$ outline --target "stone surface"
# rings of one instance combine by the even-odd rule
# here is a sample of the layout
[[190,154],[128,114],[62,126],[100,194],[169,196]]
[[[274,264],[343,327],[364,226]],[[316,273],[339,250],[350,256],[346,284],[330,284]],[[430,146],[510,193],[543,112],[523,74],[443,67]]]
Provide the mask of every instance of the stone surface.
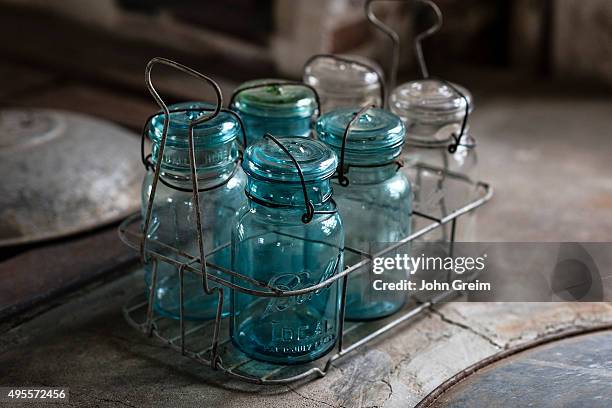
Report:
[[432,312],[336,362],[325,378],[305,383],[286,386],[257,386],[233,380],[176,354],[158,342],[147,338],[129,327],[122,317],[120,308],[136,290],[143,290],[141,273],[137,272],[91,292],[74,295],[65,303],[5,333],[0,340],[0,385],[26,385],[69,386],[71,393],[71,403],[102,406],[126,405],[131,406],[191,406],[195,404],[235,407],[294,406],[300,407],[323,406],[344,407],[363,406],[413,406],[446,379],[466,367],[512,344],[517,344],[542,334],[575,325],[578,317],[583,327],[607,322],[612,325],[612,314],[610,305],[594,304],[571,305],[553,304],[531,307],[508,304],[491,305],[473,304],[448,304]]

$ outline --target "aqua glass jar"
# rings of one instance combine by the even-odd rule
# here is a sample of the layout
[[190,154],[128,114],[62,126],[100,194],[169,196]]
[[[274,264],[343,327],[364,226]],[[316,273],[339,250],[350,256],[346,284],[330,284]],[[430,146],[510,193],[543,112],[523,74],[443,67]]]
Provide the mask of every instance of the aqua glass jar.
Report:
[[304,83],[313,86],[319,95],[321,106],[321,112],[324,113],[342,107],[361,107],[371,105],[381,106],[384,99],[382,69],[374,61],[358,56],[315,55],[304,65],[303,79]]
[[239,114],[245,126],[247,134],[248,144],[254,143],[262,138],[265,133],[270,133],[276,136],[294,136],[309,137],[311,133],[313,118],[318,112],[318,96],[314,90],[306,85],[278,79],[262,79],[245,82],[235,90],[230,103],[230,108]]
[[[372,254],[384,248],[386,244],[395,243],[409,236],[411,229],[412,194],[410,182],[404,173],[399,170],[402,163],[398,161],[404,143],[405,129],[399,117],[385,110],[376,108],[355,109],[343,108],[322,115],[316,126],[318,138],[336,151],[341,158],[338,177],[334,184],[334,195],[345,226],[346,264],[350,265],[358,262],[363,254]],[[405,293],[401,291],[386,291],[374,290],[374,281],[379,280],[385,283],[398,283],[407,276],[403,269],[386,270],[382,275],[374,274],[371,263],[351,273],[348,280],[346,318],[352,320],[371,320],[389,315],[400,309],[405,301]],[[405,245],[387,256],[394,256],[397,251],[407,250]],[[362,255],[350,251],[349,248],[359,250]]]
[[[188,258],[178,255],[163,245],[168,245],[195,257],[199,257],[195,209],[190,168],[188,136],[189,124],[203,114],[211,114],[212,105],[196,102],[172,104],[168,131],[148,231],[146,248],[180,262],[188,262]],[[244,189],[246,177],[239,165],[238,137],[242,135],[239,123],[233,115],[223,112],[213,119],[199,124],[194,129],[194,146],[196,167],[200,193],[199,199],[205,254],[230,242],[231,230],[228,220],[232,219],[244,200]],[[157,313],[173,318],[179,318],[180,299],[179,294],[180,286],[178,266],[158,259],[153,307]],[[207,319],[214,318],[218,301],[217,293],[205,294],[200,276],[190,272],[184,272],[184,318],[189,319]],[[146,173],[142,188],[142,215],[145,219],[162,135],[165,115],[161,112],[151,120],[148,130],[148,136],[152,143],[152,166]],[[207,261],[226,268],[230,266],[230,249],[229,245],[207,257]],[[152,282],[153,257],[147,255],[144,267],[146,285],[150,289]],[[225,289],[225,306],[229,303],[229,290]],[[208,274],[220,273],[208,267]],[[215,283],[209,280],[209,286],[214,287]]]
[[[331,178],[337,166],[337,158],[334,152],[321,142],[299,137],[277,138],[299,165],[305,181],[302,185],[296,165],[289,156],[274,140],[266,138],[246,148],[242,166],[248,177],[246,192],[249,201],[240,209],[232,233],[232,269],[244,276],[255,279],[283,291],[304,289],[323,282],[343,270],[344,233],[340,216],[332,199]],[[340,297],[340,284],[338,280],[313,292],[287,297],[259,297],[233,289],[230,330],[233,343],[246,354],[257,359],[274,363],[291,364],[311,361],[327,353],[334,345],[338,337]],[[249,289],[263,289],[237,278],[236,282]]]
[[[476,142],[470,134],[467,122],[459,141],[464,120],[473,108],[472,96],[464,87],[436,79],[424,79],[406,83],[396,88],[390,96],[390,106],[392,111],[402,118],[406,127],[406,140],[407,150],[404,158],[406,169],[414,183],[415,210],[440,219],[473,200],[477,194],[476,186],[460,180],[464,178],[471,183],[477,180],[477,165]],[[455,241],[467,241],[473,239],[475,223],[473,215],[461,217],[455,237]],[[451,238],[450,227],[437,228],[435,233],[427,235],[425,239],[447,241]]]

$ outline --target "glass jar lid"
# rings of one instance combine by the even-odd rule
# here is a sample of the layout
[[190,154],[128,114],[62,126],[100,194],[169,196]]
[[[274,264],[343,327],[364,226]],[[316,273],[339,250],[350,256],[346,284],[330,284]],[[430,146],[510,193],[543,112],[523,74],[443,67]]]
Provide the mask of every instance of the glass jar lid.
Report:
[[[461,121],[465,115],[466,103],[465,99],[452,88],[443,82],[435,79],[425,79],[408,82],[397,87],[392,93],[390,97],[391,110],[402,118],[408,118],[423,122],[433,123],[455,121]],[[472,100],[472,96],[469,91],[460,85],[451,84],[466,97],[469,103],[470,113],[473,108]]]
[[[242,166],[245,172],[251,177],[271,181],[300,182],[298,170],[289,156],[275,143],[271,140],[265,138],[249,146],[245,151]],[[276,139],[285,146],[300,166],[305,182],[320,181],[331,178],[335,171],[338,163],[336,154],[322,142],[301,137],[280,137]]]
[[[183,102],[169,106],[170,114],[170,120],[168,124],[168,132],[166,142],[166,146],[182,148],[188,148],[189,144],[189,125],[201,115],[211,115],[215,107],[211,104],[200,102]],[[237,119],[231,113],[221,112],[211,120],[203,122],[194,127],[194,145],[200,147],[213,147],[225,144],[235,139],[241,132],[240,125]],[[163,134],[164,120],[165,115],[161,112],[151,120],[149,127],[149,136],[152,142],[156,144],[160,143]],[[188,109],[191,111],[181,112],[172,112],[172,110]]]
[[[317,101],[313,91],[307,86],[290,82],[285,80],[275,79],[261,79],[246,82],[239,86],[235,92],[235,97],[232,104],[232,108],[240,112],[257,116],[272,117],[298,117],[303,118],[312,116],[315,112],[317,108]],[[246,89],[254,86],[258,86],[256,88]]]
[[363,57],[350,55],[339,57],[357,61],[352,63],[331,57],[323,56],[315,59],[305,67],[303,78],[304,82],[318,89],[322,89],[330,93],[360,93],[367,92],[379,89],[381,85],[378,73],[383,72],[376,62]]
[[[405,129],[402,121],[398,116],[386,110],[378,108],[371,108],[363,112],[360,116],[352,125],[345,144],[345,157],[350,163],[358,154],[362,161],[378,162],[382,159],[391,159],[400,155],[405,136]],[[350,122],[359,110],[354,108],[341,108],[322,115],[317,122],[316,127],[318,138],[339,153],[341,149],[345,131]]]

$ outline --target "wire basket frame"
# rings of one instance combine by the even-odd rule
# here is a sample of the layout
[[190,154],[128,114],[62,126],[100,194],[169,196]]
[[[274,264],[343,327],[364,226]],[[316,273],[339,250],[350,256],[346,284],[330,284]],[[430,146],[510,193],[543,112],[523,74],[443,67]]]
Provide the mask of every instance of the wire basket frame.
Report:
[[[261,384],[284,384],[305,379],[325,376],[332,363],[386,333],[402,323],[421,314],[434,304],[445,301],[459,294],[456,290],[444,292],[407,307],[403,311],[385,319],[369,323],[346,323],[344,317],[348,279],[350,274],[371,264],[375,258],[382,257],[435,230],[450,225],[449,254],[453,251],[457,221],[459,217],[480,207],[492,197],[493,189],[486,183],[472,181],[463,175],[450,172],[446,169],[417,165],[418,171],[432,171],[443,180],[456,180],[470,189],[476,188],[478,195],[472,201],[464,203],[438,217],[413,211],[412,215],[426,222],[417,231],[375,253],[368,253],[356,248],[345,247],[339,250],[360,256],[361,260],[324,280],[304,288],[292,290],[282,290],[267,283],[248,277],[210,261],[212,255],[227,248],[231,243],[226,243],[206,253],[204,247],[199,193],[194,144],[194,127],[214,118],[222,111],[223,100],[220,89],[213,80],[200,73],[173,61],[156,57],[149,62],[145,71],[147,87],[164,113],[163,131],[156,160],[149,162],[143,154],[143,161],[155,173],[143,219],[138,214],[127,218],[118,228],[121,241],[140,252],[142,260],[151,262],[151,284],[147,292],[134,298],[123,310],[124,316],[130,325],[150,336],[155,336],[183,355],[244,381]],[[227,326],[229,319],[222,313],[225,291],[238,291],[263,299],[308,295],[336,282],[342,282],[337,336],[336,353],[324,356],[313,362],[289,366],[259,362],[248,357],[232,344]],[[157,92],[151,80],[151,70],[155,64],[167,65],[199,79],[212,86],[217,96],[217,103],[212,112],[206,110],[189,124],[189,160],[196,219],[196,235],[199,253],[195,255],[154,239],[145,234],[149,229],[157,183],[161,178],[161,166],[171,113],[167,106]],[[175,320],[156,313],[153,307],[159,263],[166,263],[176,267],[179,283],[179,319]],[[218,297],[215,318],[204,322],[191,322],[184,317],[185,295],[185,273],[195,274],[202,280],[202,294]],[[152,248],[163,248],[162,253]]]
[[[425,223],[417,231],[373,254],[368,254],[356,248],[344,247],[345,251],[365,258],[322,282],[299,290],[284,291],[206,260],[206,279],[217,284],[222,297],[225,290],[236,290],[264,299],[268,298],[298,296],[314,292],[342,279],[341,309],[336,351],[311,363],[288,366],[259,362],[244,355],[231,342],[228,333],[228,319],[219,312],[213,320],[193,322],[183,318],[176,320],[155,314],[150,304],[155,289],[153,285],[149,288],[148,300],[144,293],[135,297],[123,310],[124,316],[131,326],[146,334],[157,338],[183,355],[238,379],[259,384],[283,384],[311,378],[319,378],[326,375],[332,363],[388,332],[399,325],[427,311],[431,306],[460,295],[459,291],[451,290],[414,303],[388,318],[373,322],[345,322],[343,313],[346,303],[346,288],[350,274],[371,264],[373,259],[387,255],[404,245],[418,239],[435,230],[450,225],[449,254],[453,251],[454,235],[459,217],[476,209],[486,203],[493,196],[493,189],[487,183],[477,182],[472,185],[478,189],[478,197],[441,218],[415,212],[411,215]],[[182,283],[184,273],[192,273],[204,278],[198,257],[157,241],[153,241],[159,247],[170,252],[172,256],[149,250],[147,256],[154,261],[154,271],[158,262],[167,262],[177,267]],[[144,237],[140,228],[141,220],[139,215],[133,215],[125,220],[119,228],[119,234],[123,242],[134,249],[138,250]],[[458,174],[446,173],[445,178],[453,178],[470,185],[470,181]],[[227,247],[227,243],[206,254],[211,255]],[[184,301],[184,289],[181,284],[180,291],[181,309]],[[212,274],[209,270],[215,270],[218,274]],[[355,333],[361,333],[355,339]]]

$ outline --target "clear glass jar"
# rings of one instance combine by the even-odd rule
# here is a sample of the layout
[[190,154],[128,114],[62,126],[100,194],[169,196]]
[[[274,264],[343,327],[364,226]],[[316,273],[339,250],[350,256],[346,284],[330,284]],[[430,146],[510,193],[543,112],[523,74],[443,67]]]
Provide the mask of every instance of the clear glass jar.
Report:
[[[237,120],[230,114],[222,112],[216,117],[194,127],[194,145],[199,187],[199,199],[205,254],[231,241],[231,226],[227,224],[235,215],[244,200],[245,175],[239,165],[239,153],[237,139],[242,134]],[[199,257],[199,252],[189,159],[188,125],[205,111],[198,109],[206,108],[211,111],[211,105],[195,102],[171,105],[170,110],[187,109],[192,111],[171,113],[165,147],[162,160],[160,177],[155,194],[148,234],[148,238],[170,245],[195,257]],[[178,319],[180,304],[179,294],[180,286],[178,267],[167,262],[157,261],[157,278],[155,287],[154,310],[163,315]],[[184,272],[184,318],[189,319],[209,319],[215,317],[218,295],[214,293],[209,295],[204,292],[201,277],[191,272]],[[163,112],[153,118],[149,127],[148,136],[152,143],[152,161],[155,166],[162,136],[165,116]],[[151,191],[154,171],[149,168],[144,179],[142,189],[142,214],[144,220]],[[230,250],[229,246],[206,259],[227,269],[230,265]],[[173,259],[183,262],[187,259],[155,243],[147,241],[147,249],[153,250]],[[149,256],[144,264],[146,287],[151,288],[153,261]],[[225,289],[224,309],[229,310],[229,290]],[[211,268],[207,268],[210,274],[217,273]],[[209,286],[214,287],[215,283],[209,280]]]
[[[454,174],[472,181],[477,181],[477,157],[475,147],[476,143],[466,126],[458,146],[455,141],[460,134],[467,107],[470,113],[473,107],[471,94],[463,87],[435,79],[426,79],[409,82],[398,87],[390,95],[390,106],[392,111],[402,118],[406,127],[406,152],[404,158],[406,168],[414,184],[415,210],[436,218],[442,218],[448,215],[454,210],[467,204],[476,197],[476,187],[470,188],[470,184],[462,181],[451,175]],[[459,228],[455,237],[455,241],[468,241],[473,239],[474,229],[474,214],[470,216],[463,216],[458,223]],[[450,225],[427,235],[425,239],[448,241],[450,237]]]
[[[347,126],[358,115],[350,127],[346,138],[343,163],[344,169],[334,184],[334,195],[345,226],[345,246],[370,254],[383,248],[386,243],[394,243],[410,235],[411,227],[412,192],[409,180],[399,169],[401,165],[397,160],[401,154],[405,133],[405,129],[399,117],[385,110],[374,108],[363,111],[360,115],[357,109],[342,108],[325,114],[318,120],[316,127],[318,138],[331,147],[342,157],[342,143]],[[346,318],[352,320],[370,320],[390,315],[400,309],[405,302],[405,293],[401,291],[378,291],[373,288],[374,281],[379,280],[386,283],[397,283],[406,278],[404,269],[387,270],[381,275],[374,274],[371,264],[352,272],[348,280]],[[346,265],[351,265],[361,260],[359,256],[346,249]],[[397,251],[406,250],[405,246]]]
[[382,69],[374,61],[358,56],[343,56],[319,55],[312,58],[304,67],[303,79],[304,83],[313,86],[319,95],[322,114],[341,107],[361,107],[369,105],[381,106],[383,97],[382,91]]
[[[284,291],[303,289],[322,282],[343,270],[344,233],[341,220],[333,200],[330,180],[337,166],[337,158],[334,152],[322,143],[311,139],[288,137],[277,140],[285,146],[301,167],[309,200],[315,212],[310,220],[302,218],[306,215],[304,192],[297,169],[287,153],[271,140],[266,139],[248,147],[244,153],[243,168],[248,177],[246,192],[249,200],[239,212],[232,234],[232,269],[242,275],[259,280]],[[300,296],[284,297],[259,297],[233,290],[230,329],[232,341],[247,355],[267,362],[291,364],[314,360],[331,350],[338,338],[340,297],[340,282],[336,281],[326,287]],[[246,285],[244,281],[238,279],[237,283]],[[246,286],[252,289],[262,289],[255,286]]]
[[295,136],[310,137],[313,117],[318,109],[318,97],[312,89],[302,84],[276,79],[261,79],[246,82],[240,85],[234,92],[230,108],[239,114],[244,124],[247,135],[247,141],[249,145],[261,139],[266,132],[280,137],[287,136]]

